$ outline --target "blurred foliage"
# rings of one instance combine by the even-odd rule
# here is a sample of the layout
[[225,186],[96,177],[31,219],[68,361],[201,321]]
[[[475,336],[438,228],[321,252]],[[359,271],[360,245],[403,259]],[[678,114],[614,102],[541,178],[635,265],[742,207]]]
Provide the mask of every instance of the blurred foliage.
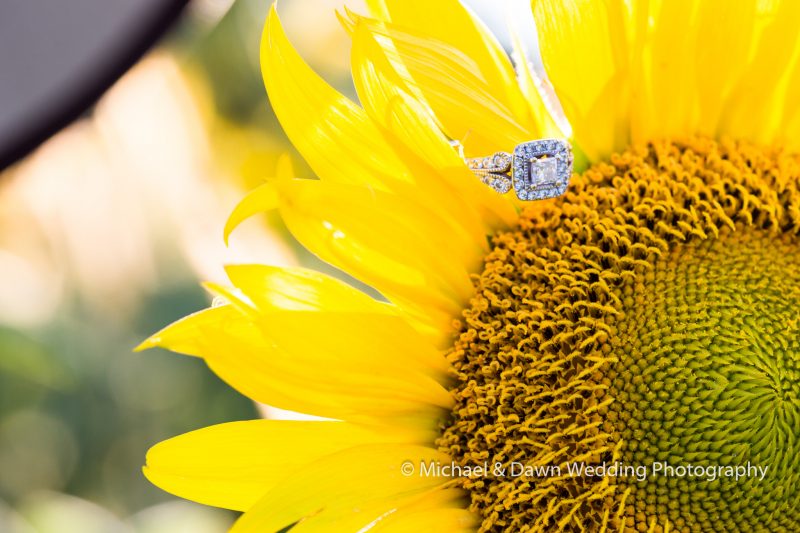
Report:
[[203,68],[209,80],[217,109],[221,114],[238,123],[251,123],[256,116],[268,121],[265,126],[277,128],[277,121],[265,105],[265,97],[258,59],[262,24],[266,13],[267,2],[257,2],[247,0],[234,3],[224,16],[208,30],[199,25],[184,25],[181,32],[176,33],[176,45],[181,46],[186,44],[186,60],[195,62]]
[[[13,507],[27,507],[38,491],[60,491],[89,500],[121,516],[172,498],[149,485],[140,472],[147,449],[154,443],[189,430],[224,421],[257,417],[253,404],[223,383],[199,359],[179,356],[159,350],[137,353],[131,351],[136,343],[169,322],[207,305],[206,298],[192,281],[193,273],[186,271],[187,284],[164,287],[143,303],[127,329],[83,308],[79,298],[63,305],[58,318],[40,329],[27,332],[0,328],[0,497]],[[43,527],[42,531],[65,531]]]

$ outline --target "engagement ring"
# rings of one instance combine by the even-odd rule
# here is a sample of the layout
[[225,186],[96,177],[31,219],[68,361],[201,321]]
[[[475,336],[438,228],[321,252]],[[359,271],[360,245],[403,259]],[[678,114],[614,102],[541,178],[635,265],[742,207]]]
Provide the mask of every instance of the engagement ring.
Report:
[[[540,200],[557,197],[566,191],[573,169],[573,155],[569,142],[561,139],[542,139],[523,143],[516,146],[513,153],[499,152],[491,156],[472,158],[465,158],[467,165],[481,181],[503,195],[513,188],[518,198],[522,200]],[[460,143],[456,141],[452,143],[457,149],[461,149]]]

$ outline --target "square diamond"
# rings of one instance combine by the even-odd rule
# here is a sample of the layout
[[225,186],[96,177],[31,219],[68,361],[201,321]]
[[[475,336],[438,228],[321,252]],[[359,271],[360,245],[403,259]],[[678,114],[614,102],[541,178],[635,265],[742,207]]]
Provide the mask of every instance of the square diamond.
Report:
[[546,158],[534,158],[530,160],[530,187],[535,188],[549,185],[553,187],[558,180],[557,171],[557,163],[556,159],[552,157]]

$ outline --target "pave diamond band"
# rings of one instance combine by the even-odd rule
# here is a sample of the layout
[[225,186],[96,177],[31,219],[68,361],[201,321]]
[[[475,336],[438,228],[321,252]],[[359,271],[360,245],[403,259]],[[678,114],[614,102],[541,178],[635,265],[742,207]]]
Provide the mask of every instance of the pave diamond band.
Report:
[[480,178],[482,182],[502,194],[507,193],[512,187],[512,181],[511,172],[513,160],[513,155],[506,152],[499,152],[491,156],[480,158],[472,158],[466,159],[467,164],[474,174]]
[[523,143],[516,146],[513,153],[499,152],[487,157],[465,158],[467,165],[482,182],[501,194],[505,194],[513,188],[518,198],[522,200],[541,200],[559,196],[565,192],[572,174],[573,158],[571,147],[567,141],[562,139],[543,139]]

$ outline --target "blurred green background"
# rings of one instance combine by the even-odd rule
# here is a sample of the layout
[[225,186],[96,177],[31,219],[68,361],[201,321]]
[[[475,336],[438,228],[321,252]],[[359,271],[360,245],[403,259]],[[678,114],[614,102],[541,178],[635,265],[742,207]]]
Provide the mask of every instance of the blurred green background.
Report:
[[[82,532],[200,533],[225,531],[236,515],[179,500],[150,485],[140,471],[148,448],[161,440],[216,423],[265,416],[288,416],[265,406],[257,406],[219,380],[201,360],[156,350],[133,354],[132,348],[158,329],[211,303],[198,280],[225,282],[223,266],[228,263],[300,264],[328,270],[290,239],[279,220],[271,213],[246,222],[232,237],[229,248],[223,245],[222,229],[228,215],[244,193],[270,175],[280,154],[288,152],[300,177],[312,175],[285,139],[266,99],[258,61],[260,34],[269,4],[267,0],[195,0],[163,41],[112,87],[86,116],[49,140],[35,152],[0,176],[0,533]],[[281,16],[291,40],[314,69],[344,93],[354,97],[349,75],[348,39],[334,15],[342,0],[281,0]],[[491,15],[496,12],[488,1],[470,3]],[[363,11],[359,0],[346,6]]]

